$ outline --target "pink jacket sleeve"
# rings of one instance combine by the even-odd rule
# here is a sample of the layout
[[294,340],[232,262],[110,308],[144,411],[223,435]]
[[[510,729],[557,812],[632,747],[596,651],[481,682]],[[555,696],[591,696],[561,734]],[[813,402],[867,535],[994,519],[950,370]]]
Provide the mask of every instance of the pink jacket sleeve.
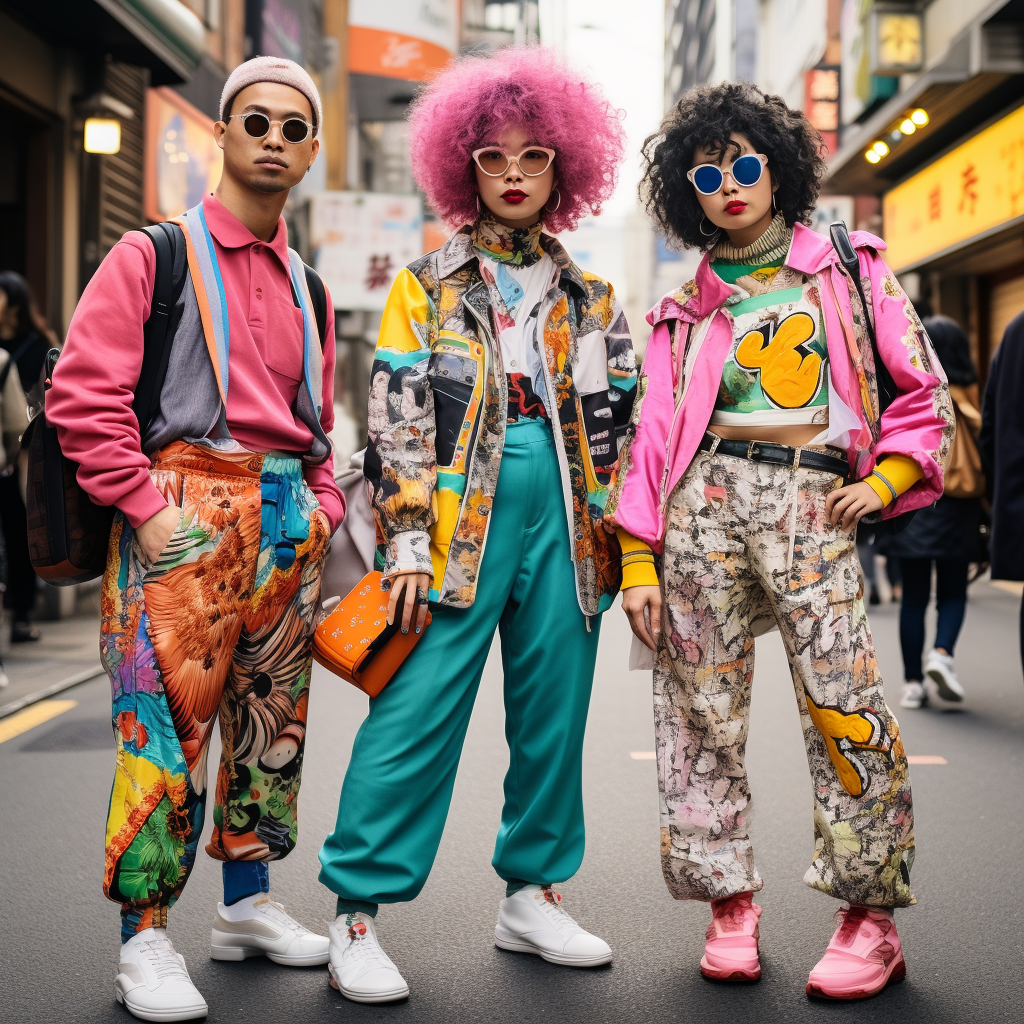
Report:
[[946,379],[931,342],[912,304],[884,259],[871,249],[859,249],[862,277],[869,276],[871,301],[879,352],[897,387],[897,396],[882,417],[880,435],[873,451],[874,464],[891,453],[913,458],[922,469],[923,477],[885,509],[884,518],[930,504],[942,496],[943,488],[943,469],[955,432],[955,417]]
[[[315,466],[308,466],[305,471],[306,482],[317,498],[322,508],[330,520],[332,533],[338,529],[344,519],[346,508],[344,496],[334,480],[334,458],[333,453],[322,463]],[[334,329],[334,313],[331,298],[327,293],[327,320],[323,353],[323,409],[321,424],[325,432],[329,434],[335,423],[334,404],[334,381],[336,361],[336,347]]]
[[150,459],[142,453],[138,422],[131,407],[142,366],[144,324],[149,315],[155,269],[155,254],[151,242],[141,233],[129,232],[113,247],[90,280],[76,308],[46,401],[46,418],[56,425],[63,452],[79,464],[78,481],[97,504],[118,506],[135,528],[167,505],[151,479],[149,473]]

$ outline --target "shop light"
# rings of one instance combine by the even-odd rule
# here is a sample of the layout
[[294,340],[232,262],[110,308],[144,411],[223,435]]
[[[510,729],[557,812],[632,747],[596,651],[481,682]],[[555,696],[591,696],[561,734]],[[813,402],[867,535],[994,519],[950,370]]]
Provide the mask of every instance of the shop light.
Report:
[[119,120],[106,118],[90,117],[84,121],[84,148],[86,152],[98,154],[115,154],[119,152],[121,144],[121,124]]
[[918,108],[913,111],[910,115],[910,120],[918,127],[925,127],[929,122],[929,116],[924,109]]
[[885,157],[890,151],[889,147],[883,140],[878,140],[873,144],[872,148],[879,158]]
[[899,131],[904,135],[912,135],[917,129],[917,125],[908,117],[902,121],[899,127]]
[[869,149],[865,154],[865,159],[872,164],[877,164],[881,159],[880,155],[873,149]]

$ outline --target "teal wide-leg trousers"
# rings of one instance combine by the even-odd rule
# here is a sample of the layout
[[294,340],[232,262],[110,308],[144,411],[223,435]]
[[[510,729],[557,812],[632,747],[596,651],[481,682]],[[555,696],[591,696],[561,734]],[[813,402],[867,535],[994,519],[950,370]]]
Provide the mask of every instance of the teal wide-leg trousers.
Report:
[[572,876],[581,865],[585,841],[582,798],[582,749],[597,650],[599,617],[590,618],[590,631],[577,599],[560,475],[550,426],[536,420],[509,425],[475,602],[468,610],[432,606],[433,621],[407,661],[375,700],[357,735],[341,793],[337,823],[320,852],[322,882],[344,900],[389,903],[413,900],[424,886],[439,846],[472,708],[496,626],[500,632],[510,766],[504,782],[505,800],[492,863],[499,876],[513,882],[559,883]]

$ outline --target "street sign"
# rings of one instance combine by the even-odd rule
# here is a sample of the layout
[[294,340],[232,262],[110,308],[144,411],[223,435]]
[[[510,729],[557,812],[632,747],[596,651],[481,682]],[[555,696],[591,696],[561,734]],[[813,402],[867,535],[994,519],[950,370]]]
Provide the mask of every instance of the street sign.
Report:
[[310,198],[310,236],[313,264],[330,292],[335,309],[357,311],[383,311],[394,278],[402,268],[423,254],[423,220],[421,199],[417,196],[351,191],[318,193]]

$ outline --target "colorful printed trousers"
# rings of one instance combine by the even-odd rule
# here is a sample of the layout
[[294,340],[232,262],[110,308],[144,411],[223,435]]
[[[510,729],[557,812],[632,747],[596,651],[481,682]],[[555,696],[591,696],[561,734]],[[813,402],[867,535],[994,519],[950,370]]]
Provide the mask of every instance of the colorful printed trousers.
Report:
[[853,903],[890,907],[914,904],[908,876],[914,853],[912,802],[905,755],[896,720],[886,706],[864,605],[853,535],[826,523],[825,498],[842,481],[821,471],[769,465],[711,454],[699,454],[668,502],[662,583],[666,607],[666,633],[654,672],[656,741],[661,799],[663,875],[674,898],[706,901],[762,887],[748,831],[752,806],[744,761],[754,663],[754,634],[777,623],[789,658],[813,785],[815,850],[804,880],[809,886]]
[[432,606],[433,619],[416,648],[376,699],[357,735],[342,789],[336,826],[320,852],[322,883],[345,900],[386,904],[414,899],[425,884],[441,840],[472,709],[496,628],[500,634],[510,764],[504,783],[505,800],[492,863],[499,876],[509,882],[559,883],[574,875],[583,859],[585,838],[582,792],[582,750],[598,644],[599,618],[588,624],[579,607],[560,475],[551,424],[544,420],[524,419],[508,427],[475,602],[467,609]]
[[[163,495],[182,510],[178,530],[152,565],[133,540],[134,531],[119,512],[115,518],[102,594],[100,656],[111,679],[117,759],[107,824],[104,892],[122,905],[122,937],[166,922],[168,909],[181,894],[195,858],[205,815],[208,746],[219,713],[222,745],[213,834],[206,851],[219,860],[266,861],[283,857],[296,845],[297,801],[303,752],[314,620],[319,600],[320,575],[331,529],[304,481],[298,459],[236,451],[226,453],[177,441],[157,454],[151,473]],[[283,520],[289,524],[291,537],[278,527]]]

